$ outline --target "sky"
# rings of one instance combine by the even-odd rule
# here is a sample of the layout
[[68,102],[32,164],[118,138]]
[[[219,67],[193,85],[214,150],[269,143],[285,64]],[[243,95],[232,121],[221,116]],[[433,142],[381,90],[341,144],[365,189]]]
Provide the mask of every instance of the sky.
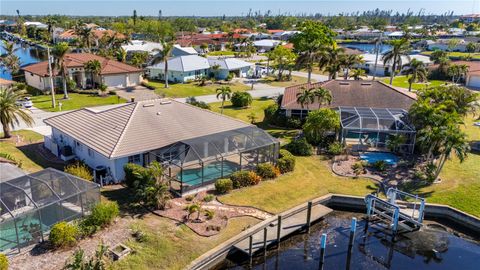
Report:
[[293,15],[303,13],[311,14],[316,13],[330,15],[377,9],[405,12],[409,9],[416,12],[423,9],[425,13],[440,14],[452,11],[457,15],[476,13],[480,13],[480,0],[368,0],[302,0],[298,1],[272,0],[259,0],[255,1],[249,0],[178,0],[174,1],[170,0],[0,0],[0,15],[14,15],[18,9],[22,15],[44,15],[53,14],[87,16],[92,15],[118,16],[131,15],[135,8],[139,16],[157,16],[160,9],[164,16],[235,16],[248,14],[249,9],[265,12],[270,9],[272,14],[289,13]]

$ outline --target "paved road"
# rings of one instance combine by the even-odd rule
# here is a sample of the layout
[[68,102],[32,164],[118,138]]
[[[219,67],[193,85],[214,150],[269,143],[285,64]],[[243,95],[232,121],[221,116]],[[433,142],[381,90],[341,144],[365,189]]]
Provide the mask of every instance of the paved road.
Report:
[[[319,74],[312,73],[311,75],[311,79],[315,80],[317,82],[325,81],[328,80],[328,76]],[[292,70],[292,75],[301,77],[308,78],[308,74],[307,72],[293,71]]]

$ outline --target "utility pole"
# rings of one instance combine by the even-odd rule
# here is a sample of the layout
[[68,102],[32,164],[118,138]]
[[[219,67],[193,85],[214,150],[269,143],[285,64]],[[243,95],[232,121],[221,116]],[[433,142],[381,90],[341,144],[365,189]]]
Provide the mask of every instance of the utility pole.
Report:
[[379,54],[380,48],[382,44],[383,34],[384,33],[380,33],[380,35],[377,41],[376,42],[375,51],[376,55],[375,59],[374,70],[372,80],[375,80],[376,76],[377,66]]
[[55,96],[54,83],[52,75],[52,69],[50,53],[50,49],[47,45],[47,51],[48,63],[49,77],[51,89],[52,101],[52,108],[54,108],[56,107]]

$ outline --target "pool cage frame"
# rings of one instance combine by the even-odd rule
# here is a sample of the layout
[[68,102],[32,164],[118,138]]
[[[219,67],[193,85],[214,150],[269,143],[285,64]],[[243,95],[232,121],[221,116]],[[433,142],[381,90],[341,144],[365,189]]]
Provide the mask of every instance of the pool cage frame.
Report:
[[365,145],[362,140],[364,135],[370,136],[371,133],[377,136],[370,145],[377,149],[387,149],[388,136],[396,136],[400,135],[405,137],[405,142],[398,147],[399,152],[413,154],[416,137],[416,129],[410,124],[407,111],[403,109],[387,108],[348,107],[339,107],[338,111],[340,115],[341,125],[340,140],[345,146],[348,134],[358,134],[358,141],[360,145]]
[[[48,168],[35,173],[0,182],[0,252],[10,252],[16,249],[20,252],[21,248],[44,240],[45,236],[54,224],[63,221],[71,221],[89,214],[93,205],[100,201],[100,185],[52,168]],[[14,227],[15,235],[8,233]]]
[[[164,175],[169,181],[170,187],[172,192],[180,196],[187,192],[212,184],[217,179],[227,177],[232,173],[240,170],[253,169],[260,163],[268,162],[275,164],[278,157],[280,145],[279,141],[263,130],[252,126],[237,129],[181,141],[160,149],[147,152],[145,156],[145,165],[155,160],[161,163],[164,168]],[[193,179],[185,179],[189,176],[193,176]]]

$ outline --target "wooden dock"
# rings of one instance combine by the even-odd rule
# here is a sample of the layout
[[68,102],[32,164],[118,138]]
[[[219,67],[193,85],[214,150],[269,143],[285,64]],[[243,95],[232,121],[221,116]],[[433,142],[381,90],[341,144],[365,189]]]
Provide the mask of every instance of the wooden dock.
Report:
[[[282,218],[281,225],[280,238],[283,238],[301,229],[307,225],[307,208],[290,216]],[[333,211],[333,210],[321,204],[317,204],[312,206],[311,218],[311,222],[318,220]],[[252,235],[252,249],[251,253],[253,254],[264,247],[264,231],[262,230]],[[267,232],[266,247],[273,243],[277,242],[278,225],[276,221],[267,227]],[[250,242],[249,238],[246,239],[233,246],[237,249],[247,254],[250,254],[249,250]]]

